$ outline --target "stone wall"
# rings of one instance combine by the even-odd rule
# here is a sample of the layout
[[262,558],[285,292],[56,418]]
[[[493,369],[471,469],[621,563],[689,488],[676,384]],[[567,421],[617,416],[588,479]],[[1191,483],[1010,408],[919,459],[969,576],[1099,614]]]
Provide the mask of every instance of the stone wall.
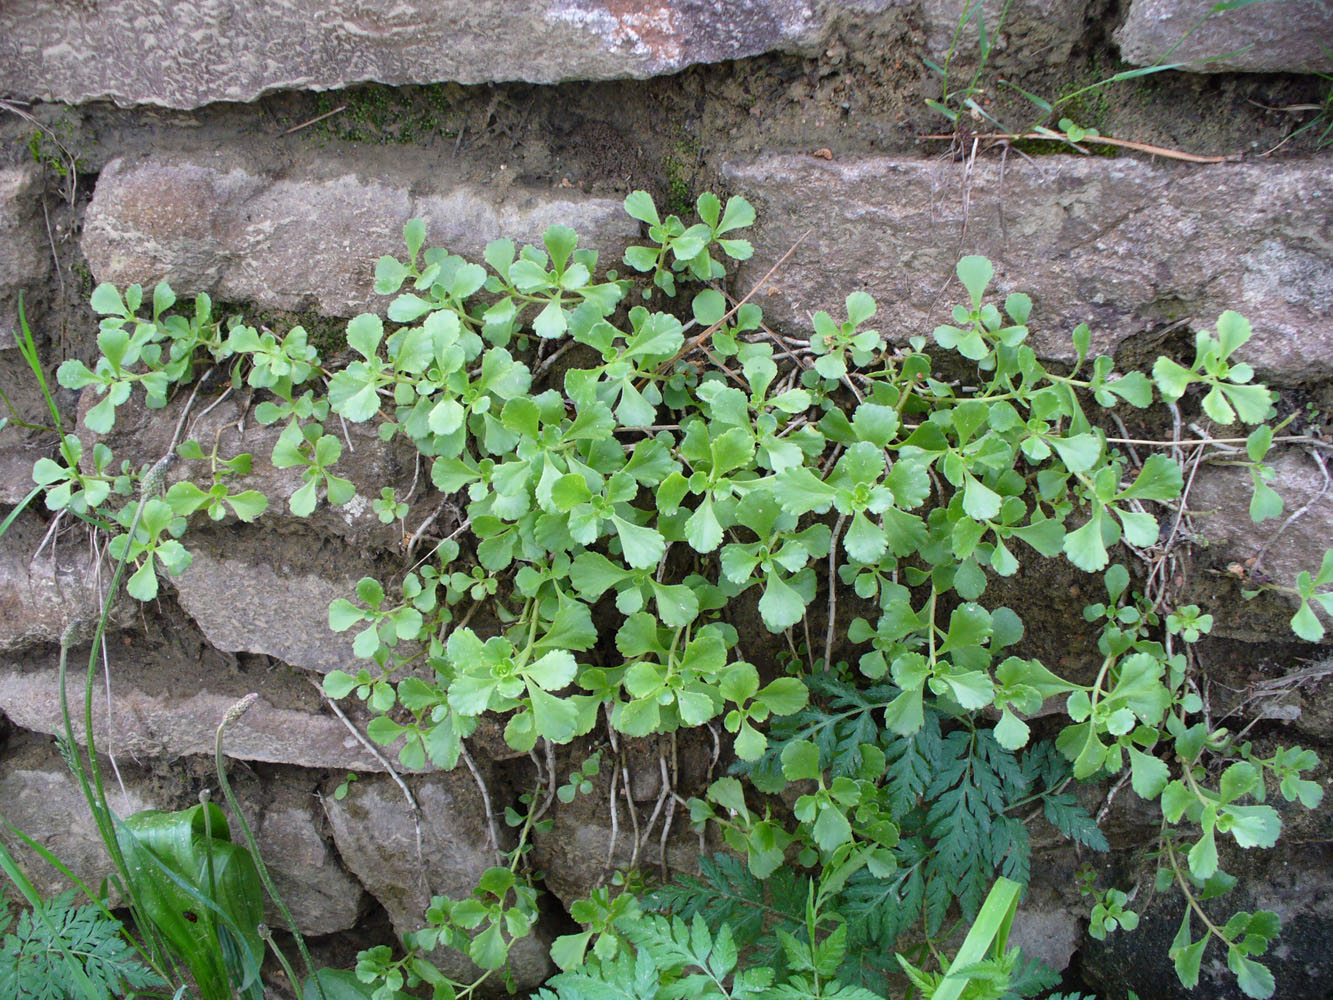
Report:
[[[318,3],[21,0],[0,5],[0,387],[18,412],[35,423],[45,407],[15,348],[20,294],[47,367],[93,354],[96,325],[85,301],[95,283],[168,282],[281,330],[295,323],[336,338],[346,317],[385,306],[372,290],[374,260],[398,249],[405,220],[424,216],[433,243],[474,258],[495,237],[534,241],[548,224],[567,223],[612,266],[639,231],[619,205],[637,187],[675,203],[706,187],[744,194],[759,210],[754,257],[735,279],[743,293],[794,246],[776,281],[757,299],[769,322],[800,337],[813,311],[834,308],[854,289],[872,292],[891,340],[929,332],[953,300],[945,290],[959,255],[983,252],[996,262],[998,290],[1032,294],[1036,350],[1054,364],[1073,361],[1069,331],[1088,321],[1095,349],[1132,368],[1234,307],[1255,325],[1247,356],[1297,417],[1273,464],[1293,518],[1275,529],[1250,523],[1245,471],[1204,467],[1192,487],[1198,537],[1186,592],[1214,614],[1219,639],[1204,646],[1222,702],[1328,751],[1329,662],[1291,639],[1282,602],[1241,600],[1245,578],[1284,581],[1320,562],[1333,516],[1325,434],[1333,408],[1333,162],[1326,147],[1328,85],[1329,57],[1312,43],[1333,33],[1323,0],[1253,5],[1206,21],[1179,50],[1170,47],[1209,11],[1210,0],[1019,0],[981,4],[992,48],[963,128],[930,111],[923,99],[955,100],[978,57],[976,5],[957,0],[563,0]],[[209,779],[214,730],[228,706],[250,691],[261,700],[229,733],[228,748],[275,875],[305,932],[376,944],[384,916],[398,934],[415,929],[431,894],[465,892],[494,857],[478,785],[466,771],[413,773],[401,788],[356,729],[361,717],[335,715],[317,689],[320,675],[357,665],[348,638],[327,629],[327,606],[364,575],[402,567],[401,545],[442,500],[419,484],[406,525],[383,525],[368,504],[383,485],[407,494],[425,478],[414,460],[361,426],[349,427],[341,471],[359,487],[357,501],[298,521],[286,509],[300,479],[266,461],[277,432],[245,419],[251,401],[237,394],[205,414],[194,436],[255,454],[254,483],[272,502],[256,525],[200,523],[191,534],[194,564],[150,605],[118,601],[104,654],[110,677],[93,706],[99,746],[119,767],[125,809],[188,805]],[[0,811],[94,881],[108,869],[50,736],[61,731],[55,649],[71,622],[84,626],[81,662],[106,582],[94,538],[38,508],[21,513],[0,543]],[[1071,880],[1078,858],[1053,849],[1014,934],[1079,982],[1166,997],[1166,946],[1144,948],[1133,961],[1086,938]],[[549,918],[515,966],[521,987],[542,981],[562,908],[606,876],[605,776],[595,794],[555,808],[555,829],[535,842],[552,896]],[[1259,862],[1257,894],[1300,926],[1279,976],[1291,997],[1324,996],[1330,964],[1325,900],[1269,873],[1318,864],[1333,842],[1326,810],[1297,843]],[[1069,99],[1070,116],[1150,149],[1030,151],[985,136],[1034,112],[1001,78],[1050,95],[1072,94],[1123,65],[1147,66],[1166,58],[1189,65]],[[14,421],[0,429],[0,516],[29,493],[33,460],[52,452],[52,435]],[[163,454],[184,403],[159,411],[127,404],[106,444],[136,467]],[[510,802],[532,781],[532,767],[485,727],[471,741],[493,797]],[[1147,829],[1123,795],[1111,819],[1116,865],[1133,880]],[[700,847],[679,817],[661,864],[690,870]],[[645,814],[660,794],[651,746],[631,785]],[[683,749],[683,791],[705,784],[707,748]],[[1066,601],[1067,579],[1047,579],[1020,597],[1034,606]],[[80,419],[81,400],[57,389],[64,421]],[[349,770],[361,775],[344,798],[332,794]],[[1186,149],[1223,162],[1186,162],[1172,155]],[[571,749],[556,764],[565,773],[582,758]],[[952,68],[947,86],[923,61]]]

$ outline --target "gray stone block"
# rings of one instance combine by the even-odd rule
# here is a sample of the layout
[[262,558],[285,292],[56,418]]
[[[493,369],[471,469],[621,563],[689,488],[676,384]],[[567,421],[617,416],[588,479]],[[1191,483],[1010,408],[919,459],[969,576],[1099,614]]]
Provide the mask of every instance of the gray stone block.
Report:
[[1288,0],[1258,3],[1215,13],[1216,0],[1132,0],[1126,21],[1114,36],[1126,61],[1141,66],[1162,62],[1186,64],[1180,68],[1192,72],[1328,72],[1333,70],[1333,5],[1324,0]]
[[1304,382],[1333,374],[1333,174],[1319,161],[1220,164],[1211,166],[1162,165],[1131,158],[1044,157],[1033,161],[980,159],[972,166],[937,159],[880,157],[828,162],[801,155],[774,155],[727,164],[724,172],[736,191],[752,199],[758,211],[754,256],[740,271],[737,285],[743,294],[810,229],[810,233],[755,299],[769,320],[804,337],[816,309],[844,317],[844,296],[858,289],[874,295],[880,307],[874,322],[894,343],[930,333],[966,295],[953,272],[963,254],[984,253],[996,266],[993,296],[1021,290],[1033,298],[1030,342],[1042,358],[1065,363],[1075,358],[1070,332],[1083,321],[1092,328],[1092,352],[1152,360],[1159,333],[1172,322],[1210,329],[1223,309],[1234,309],[1250,319],[1255,335],[1236,356],[1275,381]]

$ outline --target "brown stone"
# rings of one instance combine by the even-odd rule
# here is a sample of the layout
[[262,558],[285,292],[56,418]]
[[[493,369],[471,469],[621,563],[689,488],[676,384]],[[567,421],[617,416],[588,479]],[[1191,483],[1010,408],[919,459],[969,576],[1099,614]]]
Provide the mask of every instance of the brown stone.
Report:
[[267,92],[283,89],[327,90],[372,80],[391,85],[455,81],[466,84],[519,80],[537,83],[667,75],[694,64],[744,58],[774,50],[817,52],[830,21],[840,13],[864,16],[897,5],[893,0],[841,0],[818,4],[804,0],[736,0],[723,6],[697,0],[455,0],[388,2],[231,0],[183,6],[152,0],[105,0],[73,8],[55,0],[43,0],[0,7],[0,90],[16,96],[73,103],[106,98],[122,105],[151,104],[187,109],[215,101],[251,101]]

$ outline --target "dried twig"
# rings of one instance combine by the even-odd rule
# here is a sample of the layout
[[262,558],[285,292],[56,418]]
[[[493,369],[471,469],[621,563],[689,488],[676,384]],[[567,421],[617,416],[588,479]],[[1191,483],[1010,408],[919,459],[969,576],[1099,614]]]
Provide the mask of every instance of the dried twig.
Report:
[[837,592],[836,559],[838,540],[848,515],[841,514],[832,532],[828,561],[829,577],[828,621],[826,631],[824,654],[824,673],[831,673],[831,657],[836,621],[836,598]]
[[280,134],[285,136],[291,134],[322,121],[331,117],[345,110],[348,105],[340,105],[338,107],[285,130]]
[[483,804],[486,815],[488,838],[493,851],[499,861],[503,862],[503,855],[500,849],[498,833],[488,788],[485,781],[465,744],[461,743],[460,755],[471,773],[483,799]]
[[791,256],[797,248],[813,231],[813,227],[806,230],[750,290],[745,296],[734,304],[721,318],[684,346],[666,364],[671,364],[685,356],[701,344],[729,319],[765,285],[768,281]]
[[[1212,156],[1195,154],[1156,145],[1104,136],[1094,136],[1088,135],[1078,141],[1083,143],[1104,145],[1122,148],[1192,163],[1207,164],[1227,162],[1239,162],[1244,154],[1233,154]],[[1064,142],[1075,145],[1065,132],[1043,132],[1007,133],[1000,132],[977,134],[974,139],[1002,142],[1025,140]],[[926,140],[953,140],[953,134],[931,134],[917,137]]]
[[[307,682],[319,693],[321,698],[357,741],[383,768],[399,788],[410,808],[414,822],[417,854],[424,880],[424,853],[422,841],[420,808],[412,792],[393,766],[372,742],[367,739],[333,699],[329,697],[320,684],[308,676]],[[483,797],[487,793],[483,787]]]

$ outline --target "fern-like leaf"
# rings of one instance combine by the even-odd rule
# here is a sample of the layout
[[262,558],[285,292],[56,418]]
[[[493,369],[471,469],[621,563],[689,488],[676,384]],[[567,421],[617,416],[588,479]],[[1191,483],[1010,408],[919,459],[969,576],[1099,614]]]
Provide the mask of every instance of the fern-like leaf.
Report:
[[740,762],[732,767],[733,773],[749,775],[752,782],[763,791],[777,792],[786,784],[781,772],[780,757],[785,746],[796,741],[811,741],[819,748],[821,762],[836,776],[850,776],[857,773],[862,761],[861,745],[879,745],[885,737],[880,714],[900,692],[888,684],[861,689],[831,678],[812,676],[804,679],[810,690],[810,705],[794,715],[775,718],[769,731],[767,750],[756,762]]
[[1055,794],[1046,795],[1042,800],[1045,817],[1065,836],[1097,851],[1104,852],[1109,850],[1109,845],[1104,834],[1097,826],[1095,821],[1070,793],[1062,792]]
[[[0,996],[17,1000],[62,1000],[66,997],[86,995],[86,985],[90,983],[97,996],[103,1000],[134,990],[167,985],[159,976],[138,960],[135,951],[122,935],[121,923],[107,917],[95,906],[72,907],[73,891],[37,905],[21,915],[13,933],[5,934],[0,953]],[[72,963],[83,970],[86,983],[78,980]]]

